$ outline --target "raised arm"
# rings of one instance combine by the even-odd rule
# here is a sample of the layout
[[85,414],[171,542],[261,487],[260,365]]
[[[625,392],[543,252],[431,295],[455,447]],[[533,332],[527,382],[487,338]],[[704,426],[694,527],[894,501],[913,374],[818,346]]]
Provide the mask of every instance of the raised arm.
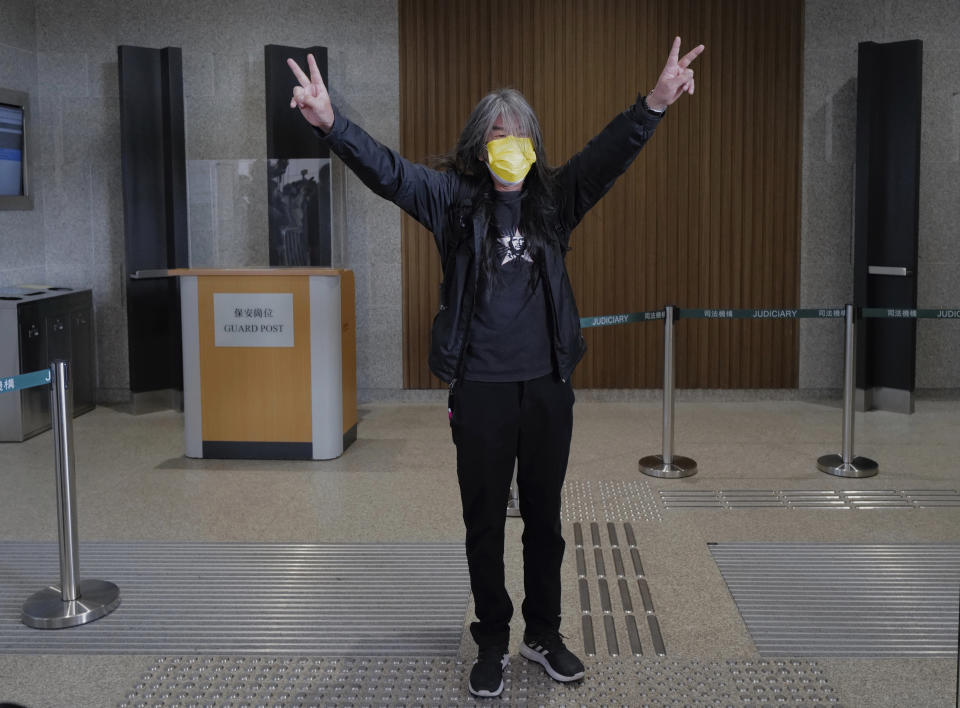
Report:
[[618,177],[630,166],[642,147],[652,135],[664,111],[684,93],[694,94],[694,75],[689,66],[704,49],[704,45],[699,45],[679,59],[681,39],[676,36],[664,67],[654,88],[645,97],[638,97],[636,104],[616,117],[578,153],[561,168],[560,181],[567,194],[565,217],[570,228],[577,224],[587,212],[612,186]]
[[376,194],[393,202],[429,229],[434,232],[454,195],[453,173],[443,173],[409,161],[376,140],[359,127],[335,111],[314,58],[311,53],[308,57],[310,76],[306,75],[293,59],[286,60],[300,84],[294,88],[290,107],[299,109],[304,118],[322,135],[334,153]]

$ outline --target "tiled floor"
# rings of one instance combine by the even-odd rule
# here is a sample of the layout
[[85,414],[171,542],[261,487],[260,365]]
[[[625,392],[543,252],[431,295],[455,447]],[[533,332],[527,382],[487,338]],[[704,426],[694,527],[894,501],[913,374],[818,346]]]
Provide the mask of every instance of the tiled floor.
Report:
[[[877,478],[837,479],[816,471],[817,456],[839,451],[841,419],[837,403],[790,401],[680,402],[677,407],[675,452],[698,461],[698,475],[677,481],[640,477],[637,460],[660,451],[660,405],[656,402],[599,402],[584,394],[575,408],[575,427],[565,500],[564,633],[574,651],[584,650],[582,578],[585,582],[596,649],[582,687],[558,687],[513,656],[505,702],[516,705],[681,704],[737,705],[838,703],[849,706],[954,706],[957,671],[956,656],[929,658],[783,657],[761,656],[710,552],[710,543],[960,544],[960,507],[851,509],[722,505],[705,509],[664,504],[679,492],[716,499],[749,497],[749,493],[860,490],[960,492],[960,402],[919,400],[914,416],[872,412],[857,417],[856,451],[881,463]],[[85,543],[138,544],[150,541],[208,544],[459,544],[463,535],[450,434],[442,403],[387,403],[362,405],[358,440],[340,459],[324,462],[186,460],[182,454],[182,415],[171,411],[135,416],[102,407],[75,420],[81,576]],[[474,658],[468,632],[463,633],[458,650],[427,651],[394,666],[395,658],[317,656],[271,656],[269,652],[223,653],[255,677],[261,665],[276,668],[259,681],[220,682],[205,689],[176,667],[225,666],[206,648],[173,654],[99,654],[95,644],[83,654],[33,653],[13,647],[0,655],[0,699],[33,706],[188,705],[312,705],[454,704],[470,702],[461,678]],[[54,542],[57,537],[52,443],[48,432],[23,443],[0,445],[0,554],[14,542]],[[507,583],[517,606],[522,598],[521,519],[507,519]],[[643,574],[663,637],[667,656],[656,656],[630,550],[642,557]],[[633,655],[629,617],[637,619],[642,656]],[[18,572],[9,550],[0,560],[0,575]],[[619,575],[627,581],[632,611],[627,613]],[[610,655],[607,626],[616,636],[619,657]],[[279,679],[300,661],[305,674]],[[57,580],[53,564],[36,586]],[[582,549],[575,544],[574,524],[582,526]],[[616,547],[608,536],[608,521],[618,530]],[[594,544],[590,523],[596,522],[602,543]],[[464,629],[473,610],[465,597]],[[523,628],[515,620],[513,651]],[[71,645],[84,628],[69,629]],[[635,534],[631,547],[624,524]]]

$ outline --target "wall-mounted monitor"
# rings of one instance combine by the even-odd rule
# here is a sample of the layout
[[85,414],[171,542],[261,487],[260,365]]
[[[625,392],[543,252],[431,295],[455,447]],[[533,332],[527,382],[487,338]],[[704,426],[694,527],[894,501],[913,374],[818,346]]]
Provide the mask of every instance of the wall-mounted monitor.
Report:
[[30,126],[29,95],[23,92],[0,88],[0,209],[13,209],[26,210],[34,208],[30,183],[29,156],[27,138]]

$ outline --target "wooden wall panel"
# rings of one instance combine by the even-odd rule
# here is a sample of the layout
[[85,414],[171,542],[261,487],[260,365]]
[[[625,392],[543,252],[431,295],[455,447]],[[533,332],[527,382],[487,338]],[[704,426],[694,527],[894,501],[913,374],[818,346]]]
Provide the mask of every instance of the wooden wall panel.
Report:
[[[399,0],[401,153],[419,161],[451,150],[474,103],[490,89],[509,85],[523,91],[539,114],[550,161],[558,165],[575,153],[615,115],[654,85],[674,35],[681,35],[686,50],[703,41],[708,50],[696,61],[696,94],[680,98],[634,164],[574,232],[568,267],[582,316],[656,309],[668,304],[691,308],[795,308],[799,301],[799,251],[803,0]],[[677,384],[685,388],[734,388],[797,387],[798,342],[796,321],[684,321],[677,332]],[[404,387],[425,388],[443,385],[427,369],[430,327],[437,305],[440,265],[430,233],[404,215],[403,244]],[[573,378],[577,387],[613,388],[660,387],[662,327],[653,323],[585,330],[589,351]]]

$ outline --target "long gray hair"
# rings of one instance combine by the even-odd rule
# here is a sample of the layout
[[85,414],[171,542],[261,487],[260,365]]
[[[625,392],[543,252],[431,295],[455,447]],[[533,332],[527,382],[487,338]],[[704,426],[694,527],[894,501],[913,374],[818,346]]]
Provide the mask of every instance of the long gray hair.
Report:
[[[554,190],[556,169],[550,165],[546,155],[539,122],[533,109],[521,92],[511,88],[502,88],[490,92],[479,101],[468,118],[453,152],[438,160],[438,167],[455,171],[473,187],[473,208],[489,210],[494,188],[484,159],[487,137],[498,117],[502,117],[503,126],[507,134],[531,138],[536,156],[536,161],[524,181],[520,225],[520,229],[527,240],[528,251],[536,261],[541,257],[554,227],[557,208]],[[492,287],[486,288],[488,294],[499,285],[499,275],[496,266],[495,239],[487,238],[484,242],[484,251],[481,269],[484,278]],[[540,269],[531,269],[531,286],[535,283]]]
[[497,119],[501,117],[507,134],[531,138],[537,159],[532,169],[544,177],[552,171],[546,156],[539,122],[535,112],[521,92],[511,88],[502,88],[490,92],[479,101],[468,118],[450,160],[452,168],[464,175],[473,176],[487,175],[487,168],[481,157],[484,153],[488,135]]

